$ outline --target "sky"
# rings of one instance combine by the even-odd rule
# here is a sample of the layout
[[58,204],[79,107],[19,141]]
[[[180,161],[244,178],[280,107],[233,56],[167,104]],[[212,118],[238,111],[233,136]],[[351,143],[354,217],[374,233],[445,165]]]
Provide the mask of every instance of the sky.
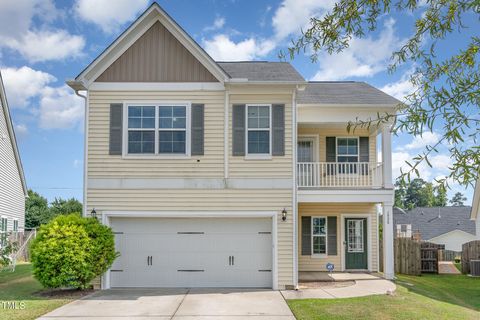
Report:
[[[12,116],[28,187],[52,200],[56,197],[82,199],[83,167],[83,127],[84,103],[64,82],[74,78],[92,61],[152,3],[147,0],[76,0],[64,1],[42,0],[0,0],[0,67]],[[278,53],[283,50],[308,26],[309,18],[321,16],[333,7],[335,0],[291,0],[275,1],[253,0],[194,0],[164,0],[158,2],[215,60],[223,61],[242,60],[256,60],[279,61]],[[353,39],[349,48],[341,53],[333,55],[321,53],[316,63],[312,63],[307,54],[300,54],[291,63],[308,80],[347,80],[364,81],[400,99],[413,89],[407,78],[413,65],[404,65],[391,75],[387,70],[391,55],[413,32],[414,14],[393,12],[380,17],[378,30],[362,39]],[[398,177],[401,167],[406,168],[405,162],[421,152],[425,146],[437,142],[441,133],[441,127],[436,127],[433,132],[428,132],[421,137],[413,137],[403,134],[393,137],[393,175]],[[451,159],[445,148],[440,148],[440,152],[431,157],[432,168],[425,165],[421,167],[422,178],[429,181],[446,175]],[[451,36],[440,47],[439,58],[452,54],[451,48],[464,47],[467,38],[480,24],[472,19],[467,30]],[[453,184],[448,196],[457,191],[463,192],[471,202],[472,190]]]

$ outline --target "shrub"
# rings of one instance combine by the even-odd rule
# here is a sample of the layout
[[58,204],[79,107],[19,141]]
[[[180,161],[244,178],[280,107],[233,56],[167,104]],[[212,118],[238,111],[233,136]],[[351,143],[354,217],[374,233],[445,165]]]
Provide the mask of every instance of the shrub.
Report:
[[45,287],[52,288],[68,287],[81,289],[86,288],[93,279],[106,271],[112,264],[117,255],[115,251],[113,233],[109,227],[102,225],[94,218],[83,218],[76,214],[71,214],[57,217],[47,224],[40,227],[37,237],[31,245],[31,256],[34,277]]

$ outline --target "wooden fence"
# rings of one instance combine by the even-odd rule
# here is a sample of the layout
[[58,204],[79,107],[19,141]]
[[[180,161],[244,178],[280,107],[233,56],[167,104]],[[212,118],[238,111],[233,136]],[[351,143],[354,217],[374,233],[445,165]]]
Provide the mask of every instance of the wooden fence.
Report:
[[423,241],[420,246],[421,256],[421,273],[438,273],[439,251],[444,250],[446,246],[428,242]]
[[480,259],[480,240],[476,240],[463,244],[462,247],[462,258],[461,262],[462,268],[462,273],[466,274],[470,273],[470,260],[476,260]]
[[421,255],[420,242],[413,240],[410,238],[394,238],[394,257],[395,273],[405,274],[412,275],[421,275]]

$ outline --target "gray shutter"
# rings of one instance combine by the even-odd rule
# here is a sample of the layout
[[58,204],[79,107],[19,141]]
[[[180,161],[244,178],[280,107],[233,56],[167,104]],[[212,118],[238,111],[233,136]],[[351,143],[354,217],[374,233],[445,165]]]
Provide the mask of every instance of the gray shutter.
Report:
[[311,217],[309,216],[302,216],[301,221],[302,230],[301,231],[302,238],[301,249],[301,254],[304,255],[311,255],[312,252],[311,247]]
[[369,137],[360,137],[359,140],[359,153],[360,157],[359,158],[359,162],[369,162]]
[[284,156],[285,154],[285,104],[273,104],[272,107],[272,156]]
[[[326,137],[326,162],[334,163],[337,159],[336,158],[336,137]],[[327,164],[327,174],[330,175],[334,175],[335,173],[335,165],[333,164]]]
[[[369,162],[369,137],[360,137],[359,140],[359,162]],[[368,175],[368,165],[362,165],[360,169],[362,175]]]
[[109,151],[109,155],[122,155],[122,138],[123,132],[122,134],[123,118],[123,105],[118,103],[111,103],[110,106],[110,128]]
[[232,120],[232,152],[233,156],[245,156],[245,124],[246,104],[237,104],[233,105]]
[[204,155],[204,104],[192,104],[191,111],[191,155]]
[[337,217],[335,216],[331,216],[327,217],[327,252],[329,256],[333,256],[337,255]]

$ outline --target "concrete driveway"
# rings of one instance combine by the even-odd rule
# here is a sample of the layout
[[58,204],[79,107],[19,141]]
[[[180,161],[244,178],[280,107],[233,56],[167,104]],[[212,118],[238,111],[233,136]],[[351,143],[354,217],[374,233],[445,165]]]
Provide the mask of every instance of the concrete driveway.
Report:
[[276,319],[295,319],[279,291],[265,290],[233,289],[112,289],[98,292],[83,299],[75,301],[59,308],[45,315],[39,319],[105,319],[181,319],[185,320],[196,319],[204,320],[209,319],[261,319],[265,320]]

